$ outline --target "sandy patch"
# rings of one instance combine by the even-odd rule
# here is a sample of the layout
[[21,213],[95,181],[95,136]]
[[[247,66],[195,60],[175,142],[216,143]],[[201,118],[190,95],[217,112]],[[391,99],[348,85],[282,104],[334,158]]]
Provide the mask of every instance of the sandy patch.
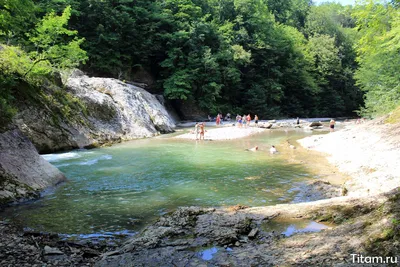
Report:
[[[309,172],[317,176],[320,181],[328,182],[332,185],[341,187],[345,182],[352,178],[346,173],[342,173],[339,169],[328,161],[329,154],[313,150],[308,149],[299,144],[299,140],[290,140],[290,144],[294,145],[295,149],[289,146],[289,144],[284,142],[279,145],[279,150],[281,154],[283,154],[285,159],[287,160],[288,164],[297,164],[301,165]],[[322,135],[317,135],[315,137],[324,136]]]
[[387,136],[388,127],[390,126],[372,121],[363,125],[348,124],[345,129],[324,135],[312,136],[297,141],[307,149],[322,152],[328,154],[328,161],[335,166],[342,172],[351,176],[351,179],[344,184],[348,191],[348,195],[353,196],[360,196],[371,195],[386,192],[400,186],[400,150],[393,145],[391,136]]
[[[226,126],[224,127],[211,129],[207,129],[207,126],[204,138],[207,140],[229,140],[242,138],[248,136],[266,131],[266,129],[259,128],[255,127],[240,128],[233,126]],[[177,138],[195,140],[196,138],[196,134],[192,133],[187,133],[174,137]]]

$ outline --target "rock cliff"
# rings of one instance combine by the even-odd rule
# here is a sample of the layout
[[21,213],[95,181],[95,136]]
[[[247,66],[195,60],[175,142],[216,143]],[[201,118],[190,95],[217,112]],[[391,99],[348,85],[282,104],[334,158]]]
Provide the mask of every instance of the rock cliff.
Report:
[[65,180],[65,176],[56,168],[43,159],[39,154],[31,142],[17,129],[12,129],[0,134],[0,205],[9,202],[21,199],[31,199],[39,196],[39,191],[47,187],[55,185]]
[[93,78],[86,76],[79,72],[75,72],[65,83],[66,91],[84,105],[84,110],[79,111],[73,110],[80,116],[75,116],[73,120],[61,116],[57,116],[45,107],[28,106],[23,108],[14,120],[20,129],[32,142],[41,153],[45,153],[76,148],[89,148],[122,141],[155,136],[161,133],[173,132],[176,124],[164,107],[157,98],[143,89],[114,79],[106,78]]

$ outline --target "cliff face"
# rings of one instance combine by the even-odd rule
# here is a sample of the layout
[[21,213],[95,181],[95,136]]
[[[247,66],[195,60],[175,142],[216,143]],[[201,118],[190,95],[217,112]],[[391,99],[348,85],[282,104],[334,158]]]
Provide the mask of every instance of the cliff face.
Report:
[[39,191],[47,187],[55,185],[65,180],[65,176],[56,168],[41,157],[31,142],[17,129],[13,129],[0,134],[0,204],[14,201],[22,198],[27,199],[35,198],[39,196]]
[[72,121],[63,119],[54,120],[54,115],[45,108],[41,107],[27,107],[18,114],[15,120],[20,129],[33,143],[40,153],[45,153],[76,148],[93,147],[111,143],[140,138],[151,137],[163,133],[174,132],[175,123],[159,100],[154,96],[141,88],[127,84],[115,79],[103,78],[91,78],[77,72],[65,82],[66,90],[79,100],[85,107],[85,112],[79,112],[80,116]]

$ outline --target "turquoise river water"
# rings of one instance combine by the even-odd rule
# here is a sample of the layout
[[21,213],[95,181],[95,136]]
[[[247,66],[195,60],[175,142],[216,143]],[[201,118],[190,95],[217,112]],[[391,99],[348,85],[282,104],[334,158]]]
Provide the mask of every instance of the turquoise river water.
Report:
[[[228,206],[238,204],[252,206],[258,206],[292,202],[299,193],[298,186],[315,177],[315,174],[308,173],[300,164],[289,164],[284,155],[280,154],[271,155],[267,152],[271,144],[279,145],[287,139],[293,140],[311,134],[300,130],[291,132],[271,131],[238,140],[222,141],[194,141],[171,138],[174,135],[164,135],[154,138],[131,141],[100,149],[71,151],[66,153],[44,155],[42,156],[65,173],[69,181],[45,193],[41,199],[26,204],[16,205],[3,212],[2,216],[21,224],[25,227],[36,231],[55,232],[70,236],[85,237],[134,233],[158,217],[180,206]],[[257,145],[261,148],[257,153],[244,150]]]

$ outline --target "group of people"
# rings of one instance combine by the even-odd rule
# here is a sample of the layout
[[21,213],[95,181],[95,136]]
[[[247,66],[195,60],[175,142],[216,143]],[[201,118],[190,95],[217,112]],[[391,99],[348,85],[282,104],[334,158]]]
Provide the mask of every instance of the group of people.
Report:
[[[250,123],[252,119],[250,115],[250,114],[246,115],[242,115],[244,116],[237,115],[236,118],[236,124],[239,128],[246,127],[250,126]],[[218,126],[222,124],[222,121],[230,121],[231,119],[231,114],[229,113],[227,113],[225,117],[220,113],[219,112],[215,118],[216,126]],[[254,118],[255,126],[258,127],[258,123],[259,119],[257,115],[255,115]],[[213,121],[213,118],[209,115],[208,114],[208,119],[209,121]]]
[[[216,117],[215,118],[216,124],[217,126],[223,123],[221,122],[224,121],[230,121],[231,119],[231,114],[229,113],[228,112],[224,118],[222,114],[223,113],[218,113]],[[213,121],[213,118],[209,115],[208,114],[208,119],[210,122]]]
[[[252,119],[250,115],[250,114],[246,115],[242,115],[244,116],[237,115],[236,118],[237,125],[239,128],[246,127],[250,126],[250,123]],[[257,115],[255,115],[254,118],[255,124],[257,128],[258,126],[258,120],[259,120]]]

